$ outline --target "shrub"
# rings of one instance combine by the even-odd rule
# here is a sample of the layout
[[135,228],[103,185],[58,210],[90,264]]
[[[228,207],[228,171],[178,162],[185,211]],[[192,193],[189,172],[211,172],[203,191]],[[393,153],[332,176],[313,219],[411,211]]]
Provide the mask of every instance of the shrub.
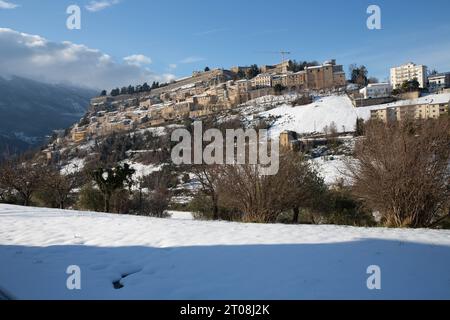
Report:
[[242,214],[234,210],[228,209],[223,206],[218,207],[217,217],[214,216],[213,203],[210,197],[205,195],[201,193],[197,193],[191,201],[188,206],[188,211],[192,212],[194,219],[199,220],[212,220],[237,221],[242,221]]
[[130,212],[131,212],[137,215],[153,217],[164,218],[169,217],[168,211],[171,198],[170,192],[166,189],[162,189],[153,191],[149,194],[140,192],[136,192],[133,196]]
[[325,216],[326,223],[331,224],[341,225],[360,226],[371,227],[376,225],[373,215],[364,207],[363,203],[354,199],[348,190],[342,189],[335,190],[331,190],[329,198],[330,200],[330,212]]
[[365,201],[370,208],[380,212],[384,225],[391,227],[410,227],[414,228],[431,227],[450,214],[450,172],[449,168],[450,156],[450,121],[447,117],[437,120],[432,120],[386,124],[376,121],[367,123],[365,137],[356,144],[355,155],[356,161],[347,163],[348,172],[351,179],[354,183],[354,194]]
[[92,186],[92,184],[87,184],[80,190],[78,200],[76,204],[76,208],[82,210],[92,211],[99,212],[103,211],[104,207],[104,198],[101,192],[97,189]]

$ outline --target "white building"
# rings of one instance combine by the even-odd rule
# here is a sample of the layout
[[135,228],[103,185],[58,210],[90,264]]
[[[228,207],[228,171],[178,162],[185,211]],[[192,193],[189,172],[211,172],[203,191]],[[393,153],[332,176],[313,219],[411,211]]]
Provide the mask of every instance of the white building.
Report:
[[446,73],[442,73],[433,75],[428,77],[430,91],[435,92],[441,90],[439,89],[449,88],[450,86],[450,72]]
[[423,65],[417,65],[413,63],[408,63],[397,67],[391,68],[391,84],[394,88],[398,88],[406,81],[417,79],[421,88],[426,88],[427,84],[427,67]]
[[364,97],[364,99],[381,98],[383,98],[391,96],[392,90],[392,86],[388,83],[377,83],[375,84],[370,84],[366,87],[360,90],[360,92]]

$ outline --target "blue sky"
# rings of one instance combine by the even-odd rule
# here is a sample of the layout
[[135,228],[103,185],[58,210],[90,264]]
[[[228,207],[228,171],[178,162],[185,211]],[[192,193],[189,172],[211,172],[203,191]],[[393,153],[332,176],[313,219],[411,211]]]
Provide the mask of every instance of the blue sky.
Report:
[[[323,61],[334,57],[347,68],[350,63],[364,64],[368,67],[370,74],[384,80],[389,76],[389,67],[409,61],[426,64],[441,71],[450,71],[450,2],[446,0],[415,1],[397,0],[347,0],[343,1],[325,0],[306,1],[292,0],[265,1],[247,0],[210,1],[204,0],[162,0],[158,1],[136,0],[99,0],[98,2],[110,1],[111,5],[95,12],[85,9],[92,1],[70,0],[4,0],[19,6],[13,9],[0,9],[0,27],[40,36],[52,42],[68,41],[99,50],[118,61],[128,56],[139,54],[151,58],[151,64],[145,66],[156,74],[171,74],[177,77],[189,75],[194,70],[206,67],[229,67],[233,65],[276,63],[282,58],[278,55],[263,52],[287,50],[292,52],[291,59]],[[82,30],[68,30],[65,26],[67,16],[66,9],[71,4],[78,4],[82,9]],[[382,12],[382,30],[369,30],[366,26],[367,15],[366,10],[370,4],[380,5]]]

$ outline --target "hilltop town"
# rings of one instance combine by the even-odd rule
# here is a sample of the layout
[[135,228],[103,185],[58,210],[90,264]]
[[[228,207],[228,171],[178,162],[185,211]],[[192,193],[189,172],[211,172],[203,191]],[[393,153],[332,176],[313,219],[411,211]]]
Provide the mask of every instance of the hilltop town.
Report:
[[80,142],[90,138],[107,135],[116,131],[124,131],[153,126],[158,126],[186,119],[196,119],[209,116],[216,113],[232,109],[244,103],[261,97],[290,92],[300,93],[307,95],[313,92],[331,92],[345,88],[347,84],[344,70],[342,65],[337,65],[335,59],[316,66],[304,66],[301,71],[293,72],[294,67],[292,61],[286,61],[274,66],[233,67],[229,70],[218,69],[199,72],[194,72],[192,76],[152,89],[146,85],[133,89],[134,93],[121,90],[122,94],[117,94],[119,89],[113,90],[112,95],[105,95],[92,99],[89,114],[71,131],[71,137],[74,142]]
[[[106,136],[114,132],[122,132],[180,122],[189,119],[199,119],[231,110],[248,102],[263,97],[292,94],[303,98],[297,102],[304,104],[310,103],[315,95],[347,94],[356,108],[380,105],[379,108],[371,108],[371,118],[386,121],[402,120],[406,117],[421,118],[435,118],[447,112],[450,98],[445,94],[450,92],[450,73],[434,73],[428,76],[427,67],[410,63],[391,69],[391,83],[368,83],[363,74],[357,76],[356,83],[349,84],[342,65],[337,64],[335,59],[320,64],[314,63],[300,65],[292,61],[285,61],[276,65],[233,67],[228,70],[218,69],[195,72],[189,77],[161,85],[153,83],[152,87],[146,85],[112,90],[110,96],[104,91],[101,96],[92,99],[89,111],[81,121],[72,128],[68,137],[69,142],[79,143],[91,139]],[[437,99],[422,97],[424,90],[428,92],[438,94]],[[60,137],[64,134],[59,132]]]

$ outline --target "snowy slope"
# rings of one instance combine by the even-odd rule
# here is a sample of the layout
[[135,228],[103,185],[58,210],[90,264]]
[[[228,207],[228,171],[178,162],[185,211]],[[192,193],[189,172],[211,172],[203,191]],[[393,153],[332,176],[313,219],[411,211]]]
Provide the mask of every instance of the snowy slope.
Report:
[[[330,226],[261,225],[219,222],[203,222],[181,219],[159,219],[0,205],[0,290],[22,299],[268,299],[346,299],[350,298],[369,299],[450,299],[450,231],[373,229]],[[81,291],[71,291],[66,288],[66,270],[69,265],[78,265],[81,269]],[[366,269],[371,265],[380,265],[382,273],[382,290],[368,291]],[[125,275],[129,275],[121,281],[123,288],[114,290],[113,284]]]
[[355,108],[348,96],[344,95],[339,96],[334,95],[325,97],[317,98],[312,104],[301,106],[293,107],[289,105],[285,105],[259,114],[264,117],[274,116],[279,118],[271,129],[270,134],[273,138],[277,138],[281,132],[287,130],[302,133],[322,132],[325,126],[329,126],[333,122],[335,123],[339,132],[353,131],[355,129],[357,118],[362,118],[366,120],[370,120],[370,110],[376,109],[380,106],[365,107],[361,108]]

